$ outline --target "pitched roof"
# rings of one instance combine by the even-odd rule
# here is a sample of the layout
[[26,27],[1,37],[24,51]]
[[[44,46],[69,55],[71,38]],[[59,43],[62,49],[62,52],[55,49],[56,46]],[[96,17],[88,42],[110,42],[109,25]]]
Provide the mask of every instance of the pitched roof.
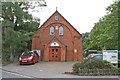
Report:
[[56,11],[67,23],[71,26],[72,26],[72,27],[77,33],[81,35],[71,24],[59,13],[56,9]]
[[61,43],[65,46],[68,46],[66,44],[61,41],[61,39],[56,36],[53,36],[49,41],[47,44],[48,44],[55,38]]
[[72,26],[72,27],[76,32],[82,36],[70,23],[68,21],[56,10],[47,20],[43,23],[39,29],[41,29],[44,24],[48,21],[49,21],[50,18],[56,13],[58,13],[69,25]]

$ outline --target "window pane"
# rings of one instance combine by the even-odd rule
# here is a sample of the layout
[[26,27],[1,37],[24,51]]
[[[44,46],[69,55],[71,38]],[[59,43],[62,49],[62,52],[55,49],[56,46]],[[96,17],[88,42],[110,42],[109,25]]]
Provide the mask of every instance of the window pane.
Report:
[[55,20],[58,21],[58,16],[55,16]]
[[60,26],[59,31],[59,35],[63,35],[64,31],[63,32],[63,28],[64,27]]
[[52,25],[50,28],[50,35],[54,35],[54,27]]

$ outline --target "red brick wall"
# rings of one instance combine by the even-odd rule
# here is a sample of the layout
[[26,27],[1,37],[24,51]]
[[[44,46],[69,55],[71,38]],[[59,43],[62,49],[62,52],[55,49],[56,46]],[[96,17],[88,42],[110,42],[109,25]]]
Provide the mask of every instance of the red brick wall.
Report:
[[[81,60],[83,58],[82,49],[82,37],[71,25],[67,22],[66,21],[57,11],[39,28],[33,37],[32,42],[32,50],[34,49],[38,49],[43,51],[41,52],[47,52],[45,51],[44,50],[44,46],[47,45],[47,44],[51,39],[53,36],[50,36],[50,28],[52,24],[54,27],[54,29],[56,25],[57,26],[60,27],[58,26],[62,25],[64,29],[64,34],[63,36],[59,36],[59,29],[57,30],[55,29],[55,31],[54,35],[58,37],[61,41],[67,45],[67,54],[66,52],[67,57],[66,57],[68,61],[75,60]],[[59,20],[57,21],[55,21],[55,16],[57,15]],[[77,49],[77,52],[75,53],[74,54],[74,49]]]

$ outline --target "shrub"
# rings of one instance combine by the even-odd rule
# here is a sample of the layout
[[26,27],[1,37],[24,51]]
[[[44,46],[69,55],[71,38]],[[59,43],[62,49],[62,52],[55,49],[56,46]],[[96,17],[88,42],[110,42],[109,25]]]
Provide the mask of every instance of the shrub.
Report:
[[75,73],[79,73],[79,70],[82,69],[110,69],[114,68],[112,69],[117,68],[109,62],[108,61],[104,61],[99,59],[94,58],[90,58],[88,59],[84,59],[80,62],[77,63],[73,65],[73,72]]
[[79,68],[81,68],[85,66],[84,63],[85,63],[89,60],[85,59],[83,60],[82,61],[77,63],[73,65],[73,72],[78,73],[79,72]]

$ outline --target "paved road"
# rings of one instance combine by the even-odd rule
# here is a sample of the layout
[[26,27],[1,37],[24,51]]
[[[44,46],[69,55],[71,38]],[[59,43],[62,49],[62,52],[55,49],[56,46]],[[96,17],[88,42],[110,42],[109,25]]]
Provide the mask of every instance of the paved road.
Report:
[[2,78],[27,78],[23,76],[18,74],[5,71],[2,71]]
[[[16,73],[2,70],[2,78],[0,80],[36,80],[36,78],[24,75],[23,75]],[[39,80],[39,79],[38,78],[38,80]]]
[[20,79],[25,80],[119,80],[116,78],[101,78],[103,77],[99,78],[93,78],[89,77],[85,78],[86,77],[76,78],[36,78],[28,76],[23,75],[16,73],[2,70],[2,77],[3,79],[1,80],[14,80],[12,79],[18,80],[22,80]]
[[[42,62],[32,65],[19,65],[18,63],[12,64],[5,66],[2,67],[3,70],[6,70],[14,73],[18,73],[19,74],[15,75],[16,77],[16,78],[25,76],[24,77],[28,76],[27,77],[43,78],[69,78],[68,80],[70,80],[70,78],[74,78],[81,80],[90,80],[91,77],[91,80],[111,80],[115,79],[113,80],[118,80],[118,77],[116,76],[93,76],[95,77],[91,76],[81,76],[66,74],[62,74],[65,72],[72,71],[72,65],[76,62]],[[10,76],[15,77],[13,75],[15,74],[10,74],[10,75],[8,73],[4,73],[3,71],[3,77],[12,77]],[[76,80],[74,79],[73,79],[71,80]]]

